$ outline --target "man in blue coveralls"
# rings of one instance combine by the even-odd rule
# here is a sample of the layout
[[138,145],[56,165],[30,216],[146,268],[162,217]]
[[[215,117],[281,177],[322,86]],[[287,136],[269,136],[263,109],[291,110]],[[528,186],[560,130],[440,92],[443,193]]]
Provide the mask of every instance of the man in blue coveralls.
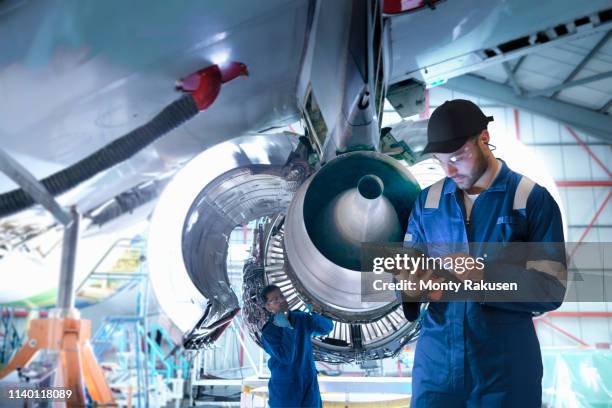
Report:
[[289,311],[288,304],[278,286],[268,285],[261,291],[261,297],[266,309],[272,314],[269,320],[263,328],[261,337],[264,349],[270,356],[268,363],[271,375],[268,385],[270,407],[279,407],[306,408],[322,406],[311,342],[311,336],[321,336],[329,333],[333,328],[333,322],[329,319],[314,313],[306,313],[299,311]]
[[[459,281],[514,282],[532,294],[528,300],[470,299],[434,302],[439,296],[420,289],[402,291],[404,315],[411,321],[419,316],[419,302],[431,302],[421,317],[422,331],[416,347],[412,383],[412,407],[541,407],[542,362],[539,344],[532,321],[533,313],[550,311],[559,307],[565,294],[566,264],[561,214],[557,204],[546,189],[512,170],[501,160],[495,158],[490,149],[487,125],[492,118],[487,116],[471,101],[457,99],[445,102],[433,112],[428,124],[428,143],[423,153],[432,153],[448,176],[423,190],[414,204],[404,242],[405,246],[421,248],[431,256],[463,259],[461,265],[476,265],[475,258],[484,259],[484,268],[469,267],[450,271]],[[486,245],[510,248],[510,243],[524,242],[519,258],[527,261],[518,265],[493,254],[482,258]],[[444,281],[431,271],[421,270],[416,273],[400,272],[399,279],[417,282],[421,280]],[[441,247],[437,245],[432,250],[431,243],[447,243]]]

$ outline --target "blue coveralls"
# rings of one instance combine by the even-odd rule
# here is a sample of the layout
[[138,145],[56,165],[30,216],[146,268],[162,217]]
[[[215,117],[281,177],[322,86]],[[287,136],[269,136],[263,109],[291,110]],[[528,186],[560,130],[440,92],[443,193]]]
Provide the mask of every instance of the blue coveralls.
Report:
[[[532,312],[544,312],[559,308],[560,300],[539,302],[491,302],[469,301],[432,302],[422,317],[422,331],[416,347],[412,384],[412,407],[541,407],[541,382],[543,370],[539,344],[532,321]],[[405,246],[423,246],[427,243],[450,243],[445,252],[465,252],[474,257],[481,256],[486,242],[564,242],[562,222],[558,206],[546,189],[510,169],[501,161],[502,167],[492,185],[478,196],[473,205],[469,225],[466,220],[462,192],[451,179],[446,178],[423,190],[414,205],[404,242]],[[528,279],[542,279],[552,283],[562,299],[566,287],[548,273],[537,268],[510,266],[489,258],[485,263],[485,279],[492,279],[509,274],[518,282]],[[555,249],[534,264],[539,268],[542,263],[566,268],[563,245],[555,245]],[[429,257],[445,255],[428,253]]]
[[271,373],[271,377],[268,383],[269,397],[269,404],[270,408],[279,407],[321,407],[322,403],[317,380],[317,372],[314,361],[311,340],[311,336],[321,336],[329,333],[333,328],[333,323],[330,319],[314,313],[309,314],[298,311],[291,311],[288,317],[294,329],[282,328],[274,325],[271,318],[263,328],[261,337],[264,349],[270,356],[268,363]]

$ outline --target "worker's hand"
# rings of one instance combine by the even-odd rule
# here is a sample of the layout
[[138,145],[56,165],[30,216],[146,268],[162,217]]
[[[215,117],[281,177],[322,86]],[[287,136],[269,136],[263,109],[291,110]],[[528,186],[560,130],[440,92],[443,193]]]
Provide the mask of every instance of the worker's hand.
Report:
[[312,304],[308,303],[306,303],[304,304],[305,308],[305,312],[309,314],[312,314],[314,309],[313,308]]
[[277,326],[282,328],[286,328],[293,329],[288,319],[286,312],[279,312],[274,315],[273,323]]
[[477,262],[475,258],[465,253],[453,253],[442,256],[446,264],[448,258],[452,259],[452,263],[455,267],[454,270],[449,271],[459,279],[462,281],[469,280],[479,281],[484,279],[485,272],[484,268],[481,268],[482,263]]
[[442,296],[443,292],[441,290],[435,291],[431,291],[421,288],[421,282],[426,282],[430,281],[438,283],[444,281],[444,279],[433,276],[433,272],[425,270],[417,270],[414,274],[407,270],[402,270],[395,274],[395,279],[399,282],[404,281],[407,288],[408,282],[412,282],[414,289],[412,290],[406,290],[402,291],[402,298],[407,301],[417,301],[422,299],[426,295],[429,300],[439,300]]

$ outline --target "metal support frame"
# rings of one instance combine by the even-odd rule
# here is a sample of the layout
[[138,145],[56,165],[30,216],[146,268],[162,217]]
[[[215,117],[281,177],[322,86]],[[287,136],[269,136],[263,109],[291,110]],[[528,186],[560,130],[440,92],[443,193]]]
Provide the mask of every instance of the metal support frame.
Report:
[[[588,154],[606,173],[612,179],[612,173],[608,168],[591,150],[586,144],[570,126],[565,127],[568,131],[577,142]],[[605,180],[599,181],[594,180],[590,181],[576,181],[556,182],[558,186],[570,187],[608,187],[612,186],[612,180]],[[584,231],[570,255],[570,259],[574,254],[578,247],[586,237],[590,231],[612,195],[610,191],[590,222],[586,227]]]
[[0,172],[2,172],[15,182],[20,187],[52,214],[58,221],[64,225],[68,225],[72,220],[70,214],[62,209],[51,194],[47,190],[29,171],[0,147]]
[[607,112],[608,110],[612,105],[612,98],[608,100],[602,107],[598,109],[598,112]]
[[[588,225],[586,224],[568,224],[567,227],[570,228],[580,228],[584,229],[588,227]],[[596,226],[597,229],[605,228],[609,229],[612,228],[612,224],[601,224],[601,223]]]
[[523,55],[518,58],[515,64],[512,69],[512,73],[515,74],[517,74],[516,73],[522,64],[525,60],[527,56],[528,55]]
[[[553,147],[571,146],[573,147],[582,145],[580,143],[570,142],[525,142],[524,145],[528,147],[546,147],[544,146]],[[610,143],[599,141],[597,142],[584,143],[589,146],[600,146],[609,147]]]
[[8,362],[9,359],[15,350],[19,349],[22,342],[22,337],[16,327],[14,320],[16,316],[14,308],[8,307],[0,307],[0,334],[1,332],[0,340],[0,366]]
[[[605,45],[612,35],[612,30],[606,33],[600,40],[587,54],[572,71],[565,79],[561,84],[565,84],[573,80],[576,76],[592,58],[601,48]],[[561,90],[555,92],[549,97],[555,99],[561,91]]]
[[612,178],[612,172],[608,168],[592,151],[586,144],[570,126],[565,126],[568,131],[576,141],[588,154],[606,173],[608,177]]
[[520,124],[519,117],[519,113],[518,109],[514,108],[513,111],[514,120],[515,130],[515,135],[516,139],[520,142],[521,141]]
[[64,234],[61,258],[61,263],[58,294],[56,305],[60,318],[74,312],[74,300],[75,296],[74,283],[74,274],[79,228],[79,215],[74,206],[67,213],[41,183],[22,165],[2,149],[0,149],[0,170],[15,182],[35,200],[51,213],[58,221],[64,225]]
[[[13,308],[13,309],[11,313],[12,314],[14,318],[24,318],[29,316],[30,311],[24,308]],[[37,313],[39,318],[43,318],[48,316],[48,312],[45,310],[38,310]],[[7,316],[7,312],[6,311],[2,311],[0,315],[3,317]]]
[[137,308],[137,315],[141,317],[141,321],[142,326],[136,325],[136,330],[138,334],[140,328],[142,328],[142,333],[140,333],[140,339],[137,334],[138,342],[138,349],[142,344],[144,347],[143,353],[144,359],[143,358],[144,365],[144,384],[142,384],[144,388],[144,395],[145,407],[149,407],[149,388],[151,384],[150,373],[150,368],[148,362],[150,350],[147,343],[148,337],[148,320],[147,316],[148,310],[148,278],[141,278],[143,287],[138,295]]
[[535,322],[542,323],[547,325],[552,328],[556,331],[560,333],[574,341],[582,346],[587,347],[591,347],[590,345],[579,338],[573,335],[567,331],[554,324],[548,320],[544,318],[539,318],[533,321]]
[[612,187],[612,180],[570,180],[568,181],[562,180],[555,181],[556,186],[561,187]]
[[[596,26],[584,27],[579,30],[575,30],[564,35],[559,36],[544,43],[538,43],[505,53],[499,51],[498,55],[488,58],[484,56],[484,50],[475,51],[469,55],[479,56],[473,59],[474,63],[467,65],[460,64],[448,70],[443,70],[437,65],[448,64],[449,61],[443,61],[438,64],[407,73],[393,78],[393,82],[395,83],[414,76],[420,76],[427,79],[427,83],[433,83],[440,80],[448,80],[500,64],[504,62],[526,57],[531,54],[539,53],[546,49],[582,39],[595,34],[607,32],[612,30],[612,22],[607,22]],[[427,71],[440,73],[429,77],[423,72]],[[467,55],[460,55],[457,59],[465,59]],[[514,73],[519,68],[515,65]],[[523,62],[520,59],[517,65]]]
[[443,87],[495,101],[500,103],[538,114],[580,129],[609,143],[612,142],[612,117],[589,109],[544,97],[527,98],[516,95],[511,87],[472,75],[466,75],[450,79]]
[[554,93],[557,93],[565,89],[598,81],[612,77],[612,71],[597,74],[576,80],[562,83],[554,86],[542,89],[526,92],[525,96],[530,98],[547,95]]
[[[148,274],[143,271],[143,263],[141,262],[138,269],[133,272],[108,272],[98,271],[99,267],[117,247],[122,247],[127,243],[132,244],[133,240],[121,238],[114,242],[95,265],[87,277],[81,284],[80,289],[91,279],[98,279],[135,282],[139,284],[137,296],[135,314],[127,316],[107,316],[92,341],[96,345],[94,349],[98,357],[102,355],[109,340],[113,333],[121,329],[124,333],[131,332],[134,337],[133,345],[135,352],[134,358],[137,373],[136,382],[137,391],[135,395],[137,407],[149,407],[149,390],[154,386],[155,366],[159,358],[166,367],[166,372],[172,371],[172,367],[164,361],[164,357],[154,341],[148,336],[149,330],[147,313],[149,304],[149,295]],[[127,343],[122,345],[125,349]]]
[[64,236],[62,249],[58,296],[55,309],[50,312],[48,319],[33,319],[28,330],[28,340],[17,352],[5,368],[0,371],[0,379],[22,367],[26,367],[41,350],[54,351],[46,356],[55,368],[55,385],[72,390],[73,394],[69,406],[84,405],[86,401],[85,387],[95,402],[106,405],[114,403],[114,398],[103,371],[96,360],[88,340],[91,332],[91,321],[79,319],[78,310],[74,308],[75,293],[74,280],[76,254],[79,232],[79,215],[73,206],[68,214],[41,183],[24,167],[0,148],[0,169],[36,201],[41,204],[64,226]]
[[[137,390],[135,396],[137,407],[146,407],[150,405],[151,399],[149,392],[157,390],[155,380],[158,374],[162,376],[164,380],[174,382],[173,391],[176,391],[175,385],[187,376],[188,364],[184,357],[180,355],[176,358],[177,363],[170,358],[172,353],[166,356],[166,350],[148,334],[156,330],[160,330],[162,337],[162,342],[165,341],[170,350],[174,350],[176,346],[164,328],[156,325],[150,326],[148,317],[149,293],[148,274],[143,270],[144,262],[133,272],[110,272],[98,271],[99,267],[115,249],[129,242],[132,249],[134,245],[134,240],[122,238],[113,243],[94,267],[81,286],[85,286],[90,279],[98,279],[135,282],[139,285],[138,289],[135,314],[128,316],[117,316],[107,317],[93,339],[95,345],[94,350],[98,356],[102,356],[105,350],[109,348],[114,332],[133,335],[132,346],[135,352],[135,365],[137,369],[136,384]],[[120,343],[121,350],[127,349],[128,340]],[[129,369],[130,361],[126,361],[124,369]],[[182,378],[177,378],[179,370],[182,370]],[[159,369],[160,364],[163,368]]]
[[[567,126],[567,130],[574,138],[577,142],[589,155],[606,173],[608,177],[612,177],[612,173],[608,168],[590,149],[571,127]],[[570,259],[573,256],[579,246],[586,237],[590,231],[612,195],[610,191],[584,231],[570,255]],[[612,180],[594,181],[585,181],[565,182],[565,186],[596,187],[605,187],[612,186]],[[556,185],[560,185],[558,181]]]
[[[136,314],[131,316],[117,316],[105,318],[99,329],[93,337],[92,340],[96,357],[100,358],[104,351],[108,348],[107,344],[115,333],[121,329],[125,333],[129,332],[134,336],[133,345],[135,353],[134,360],[137,374],[136,381],[137,390],[135,395],[137,408],[148,407],[149,403],[149,398],[148,375],[147,364],[149,359],[147,337],[142,328],[143,321],[147,318],[143,311],[143,303],[142,290],[146,291],[148,287],[145,283],[147,278],[142,277],[138,277],[141,281],[137,301]],[[134,277],[125,272],[123,277],[118,276],[114,278],[119,280],[123,279],[133,281]],[[121,344],[120,351],[126,351],[128,342],[127,341]],[[94,277],[92,273],[89,277]],[[129,366],[130,362],[125,362]]]
[[551,311],[546,314],[547,317],[612,317],[612,312],[594,311],[583,311],[579,312],[567,311]]
[[[569,257],[572,258],[576,251],[590,231],[612,195],[612,192],[608,192],[608,194],[600,207],[596,212],[589,224],[585,229],[583,233],[578,241],[576,245],[573,249]],[[567,126],[566,129],[589,155],[606,173],[608,177],[612,177],[612,174],[608,168],[590,149],[578,135],[571,127]]]
[[241,347],[245,352],[245,354],[252,368],[255,372],[258,377],[262,375],[257,364],[251,355],[242,336],[240,335],[243,329],[240,327],[236,327],[235,321],[233,319],[230,326],[234,332],[237,338],[240,343]]
[[516,78],[512,69],[508,61],[504,61],[502,64],[508,78],[508,81],[517,95],[522,95],[523,91],[522,90],[518,84]]
[[431,116],[430,107],[430,91],[429,89],[425,89],[424,94],[425,100],[425,104],[423,112],[420,113],[419,116],[420,119],[427,119]]
[[73,206],[70,211],[71,221],[65,225],[62,250],[61,259],[61,264],[58,293],[56,306],[61,312],[65,314],[74,309],[75,303],[75,269],[76,253],[79,233],[80,217],[75,208]]
[[574,247],[570,255],[571,259],[580,245],[593,227],[594,224],[604,209],[606,205],[612,196],[612,192],[609,192],[601,205],[593,217]]

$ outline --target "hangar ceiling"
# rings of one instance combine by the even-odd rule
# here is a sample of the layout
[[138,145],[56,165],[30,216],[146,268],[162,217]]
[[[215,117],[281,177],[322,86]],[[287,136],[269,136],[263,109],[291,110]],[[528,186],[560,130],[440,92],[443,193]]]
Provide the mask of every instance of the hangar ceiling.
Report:
[[449,89],[467,93],[538,114],[580,129],[607,142],[612,141],[612,118],[610,114],[612,106],[612,31],[611,10],[583,17],[549,29],[518,38],[495,47],[479,50],[483,61],[463,68],[460,75],[447,79],[443,86]]

